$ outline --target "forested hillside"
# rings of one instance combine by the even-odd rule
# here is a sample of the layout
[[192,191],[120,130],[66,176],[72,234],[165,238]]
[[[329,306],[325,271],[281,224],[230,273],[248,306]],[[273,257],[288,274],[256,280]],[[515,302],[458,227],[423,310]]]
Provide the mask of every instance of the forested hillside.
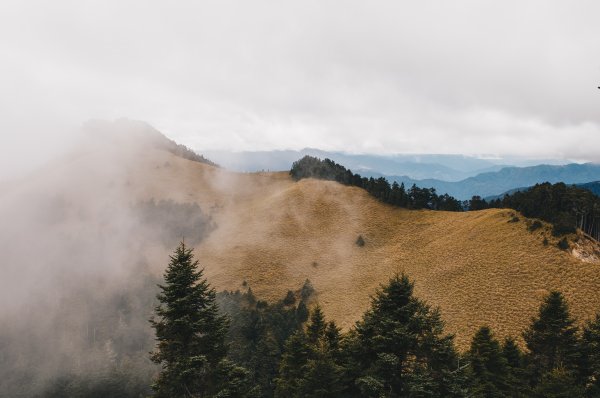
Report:
[[363,188],[370,194],[382,202],[401,207],[413,209],[422,209],[452,211],[462,211],[462,203],[454,198],[446,194],[438,195],[434,188],[420,188],[414,185],[407,190],[403,184],[399,185],[396,181],[391,185],[385,177],[373,178],[362,177],[358,174],[353,174],[351,170],[328,159],[321,160],[315,157],[307,156],[293,163],[290,174],[296,181],[305,178],[316,178],[335,181],[347,185]]
[[469,204],[470,209],[499,208],[511,208],[517,210],[527,217],[540,219],[553,224],[553,233],[557,236],[575,232],[578,228],[597,241],[600,241],[600,198],[591,191],[582,187],[558,183],[554,184],[542,183],[527,189],[504,195],[503,197],[487,202],[478,197],[472,198]]

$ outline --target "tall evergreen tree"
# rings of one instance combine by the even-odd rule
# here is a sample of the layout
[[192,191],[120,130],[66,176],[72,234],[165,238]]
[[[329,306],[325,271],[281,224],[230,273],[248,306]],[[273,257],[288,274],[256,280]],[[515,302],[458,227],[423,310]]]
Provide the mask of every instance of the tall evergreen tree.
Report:
[[319,305],[317,305],[310,315],[310,322],[307,327],[306,335],[309,343],[315,345],[323,338],[327,326],[326,324],[323,313]]
[[300,330],[293,334],[286,342],[280,365],[278,378],[275,380],[276,384],[275,397],[299,397],[304,376],[306,372],[307,364],[311,356],[311,350],[304,332]]
[[596,397],[600,396],[600,314],[597,314],[594,320],[591,321],[586,324],[583,330],[582,343],[582,350],[586,361],[584,361],[586,370],[585,375],[588,388],[588,396],[592,397]]
[[[215,292],[203,277],[203,271],[198,269],[198,261],[194,260],[192,251],[182,241],[175,251],[164,275],[164,285],[159,285],[160,293],[156,296],[160,303],[155,309],[157,317],[150,320],[156,334],[157,346],[150,359],[163,367],[153,387],[156,397],[209,397],[219,392],[223,386],[216,381],[223,379],[223,366],[218,366],[227,353],[224,340],[228,325],[225,317],[220,315],[215,300]],[[239,373],[239,369],[234,370]]]
[[306,326],[307,332],[300,331],[295,334],[287,341],[281,363],[279,375],[277,380],[276,397],[307,398],[331,398],[342,397],[342,369],[339,363],[339,330],[334,322],[326,323],[321,309],[318,305],[310,316],[310,323]]
[[527,389],[525,378],[524,360],[522,352],[513,337],[506,337],[502,346],[502,354],[506,361],[507,369],[507,380],[509,396],[514,397],[520,397],[525,396],[525,392]]
[[357,324],[355,330],[349,338],[353,340],[348,347],[350,357],[347,364],[348,372],[352,385],[357,388],[348,392],[348,396],[379,396],[383,394],[387,397],[416,396],[437,396],[452,397],[461,395],[461,389],[454,382],[458,379],[457,356],[453,344],[453,336],[444,334],[439,311],[433,310],[427,305],[413,296],[413,283],[404,275],[396,275],[372,299],[371,307]]
[[574,321],[570,316],[566,301],[560,292],[552,291],[544,300],[539,310],[538,318],[533,318],[530,326],[523,334],[529,352],[529,368],[533,383],[539,382],[545,374],[559,368],[564,371],[576,373],[580,357],[578,343],[577,328]]
[[501,350],[500,344],[494,337],[489,327],[483,326],[477,331],[472,340],[470,349],[468,355],[473,381],[473,392],[476,397],[509,397],[507,381],[508,371],[508,363]]

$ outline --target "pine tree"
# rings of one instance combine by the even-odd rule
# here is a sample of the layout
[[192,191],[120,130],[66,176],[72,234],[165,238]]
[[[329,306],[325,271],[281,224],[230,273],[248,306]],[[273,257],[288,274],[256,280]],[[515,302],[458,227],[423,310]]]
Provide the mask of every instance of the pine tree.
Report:
[[596,397],[600,396],[600,314],[597,314],[594,320],[591,321],[586,324],[583,331],[582,342],[582,349],[585,359],[585,366],[586,370],[585,375],[587,380],[588,390],[588,396]]
[[164,275],[165,285],[159,285],[160,293],[156,296],[160,303],[155,309],[157,318],[150,321],[155,330],[157,343],[156,349],[152,354],[152,360],[163,367],[153,387],[156,393],[154,397],[207,397],[218,393],[223,387],[216,380],[222,380],[223,367],[219,365],[226,355],[224,339],[228,327],[226,317],[219,315],[215,299],[215,292],[203,277],[203,270],[198,270],[198,261],[194,260],[192,251],[182,242],[170,258],[170,262]]
[[310,316],[310,323],[306,326],[307,332],[299,331],[290,338],[286,343],[277,381],[276,397],[329,398],[342,397],[341,393],[343,389],[341,379],[342,370],[339,364],[339,330],[334,322],[326,323],[321,309],[318,305]]
[[561,293],[554,291],[546,297],[540,308],[538,317],[532,319],[532,324],[523,334],[529,353],[529,369],[531,373],[532,383],[540,381],[543,375],[561,367],[562,371],[577,372],[577,366],[579,359],[577,328],[574,320],[570,317],[567,303]]
[[385,392],[385,397],[416,396],[439,396],[452,397],[461,395],[459,386],[454,384],[458,377],[456,366],[457,357],[453,344],[453,336],[443,334],[443,324],[439,311],[433,310],[427,305],[413,296],[413,283],[404,275],[396,275],[375,296],[372,300],[371,306],[350,336],[353,340],[348,349],[351,358],[347,365],[348,371],[359,391],[352,391],[347,395],[358,396],[377,396]]
[[468,355],[473,381],[473,392],[476,397],[508,397],[508,386],[507,382],[508,368],[507,360],[503,355],[499,342],[494,337],[489,327],[483,326],[477,331],[472,340],[470,349]]
[[509,396],[514,397],[519,397],[524,396],[526,389],[525,374],[523,354],[516,342],[512,337],[506,337],[503,343],[502,350],[503,357],[506,359],[507,369],[507,380]]
[[340,338],[341,340],[340,330],[337,326],[334,321],[327,322],[327,325],[324,334],[324,340],[326,345],[326,349],[330,352],[332,356],[336,358],[339,357],[340,345]]
[[296,309],[296,316],[298,323],[302,324],[303,323],[307,321],[309,316],[309,311],[304,301],[305,300],[301,300]]
[[296,397],[300,396],[301,386],[306,370],[307,363],[311,356],[311,350],[303,331],[299,331],[295,333],[286,341],[284,351],[281,360],[278,378],[275,380],[276,384],[275,397]]
[[323,313],[319,305],[317,305],[313,311],[310,316],[310,322],[307,326],[306,336],[310,344],[315,345],[321,340],[324,335],[326,327],[326,324]]

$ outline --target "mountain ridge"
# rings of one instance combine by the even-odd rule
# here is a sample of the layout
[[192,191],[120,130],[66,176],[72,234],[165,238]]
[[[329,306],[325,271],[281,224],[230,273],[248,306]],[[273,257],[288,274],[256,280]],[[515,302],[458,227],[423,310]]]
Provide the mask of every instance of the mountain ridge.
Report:
[[[0,242],[8,269],[0,290],[0,300],[20,303],[15,309],[0,311],[0,319],[8,321],[32,306],[44,308],[43,318],[50,317],[70,288],[94,291],[93,286],[104,286],[103,295],[109,295],[112,283],[124,286],[130,278],[138,279],[144,271],[159,278],[177,239],[195,243],[190,236],[180,236],[173,223],[196,219],[209,224],[194,246],[207,278],[217,290],[246,290],[249,285],[260,299],[277,300],[309,279],[317,291],[317,299],[327,316],[348,330],[368,307],[371,294],[394,273],[405,272],[416,282],[416,294],[434,307],[440,307],[448,331],[456,334],[458,347],[465,349],[477,327],[488,323],[500,336],[518,336],[538,309],[540,299],[551,290],[561,290],[568,299],[574,315],[584,323],[600,306],[600,263],[593,253],[598,248],[581,236],[570,236],[572,250],[560,250],[548,224],[531,231],[530,221],[510,209],[496,209],[468,212],[411,210],[385,205],[360,188],[309,178],[295,182],[287,172],[238,173],[181,157],[164,148],[142,145],[132,139],[132,147],[88,146],[84,155],[78,154],[43,170],[0,194],[0,215],[11,228],[0,229]],[[162,212],[148,221],[139,217],[139,204],[152,203],[140,213]],[[26,231],[36,231],[30,239],[15,239],[30,236]],[[355,244],[360,235],[365,245]]]
[[488,172],[456,182],[449,182],[432,179],[416,180],[401,176],[393,176],[387,177],[392,181],[409,185],[415,184],[421,187],[433,187],[439,192],[447,193],[460,199],[466,200],[475,195],[486,197],[498,195],[518,187],[532,186],[537,183],[548,182],[552,183],[561,182],[568,184],[580,184],[598,180],[600,176],[600,164],[588,163],[580,164],[573,163],[565,165],[541,165],[525,167],[505,167],[497,172]]
[[435,188],[439,194],[448,194],[464,201],[476,195],[483,197],[497,195],[517,187],[528,186],[544,182],[586,183],[600,179],[600,165],[592,163],[546,164],[527,165],[535,160],[517,160],[526,166],[495,164],[492,160],[459,155],[391,155],[387,156],[346,154],[341,152],[330,152],[312,148],[306,148],[299,151],[288,150],[278,151],[244,152],[234,154],[222,151],[207,152],[210,158],[214,158],[226,168],[236,171],[264,171],[289,170],[293,162],[307,155],[323,159],[328,158],[366,177],[384,177],[391,182],[403,183],[408,187],[414,184],[421,188]]

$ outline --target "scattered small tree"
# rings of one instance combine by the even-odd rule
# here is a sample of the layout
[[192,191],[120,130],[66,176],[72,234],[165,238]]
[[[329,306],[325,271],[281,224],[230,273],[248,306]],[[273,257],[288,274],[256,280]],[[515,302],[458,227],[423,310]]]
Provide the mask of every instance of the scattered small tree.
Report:
[[558,248],[562,249],[560,250],[565,250],[569,249],[570,246],[566,237],[563,237],[557,244]]
[[362,235],[359,235],[355,243],[356,243],[357,246],[362,247],[366,244],[365,243],[363,236],[362,238]]

